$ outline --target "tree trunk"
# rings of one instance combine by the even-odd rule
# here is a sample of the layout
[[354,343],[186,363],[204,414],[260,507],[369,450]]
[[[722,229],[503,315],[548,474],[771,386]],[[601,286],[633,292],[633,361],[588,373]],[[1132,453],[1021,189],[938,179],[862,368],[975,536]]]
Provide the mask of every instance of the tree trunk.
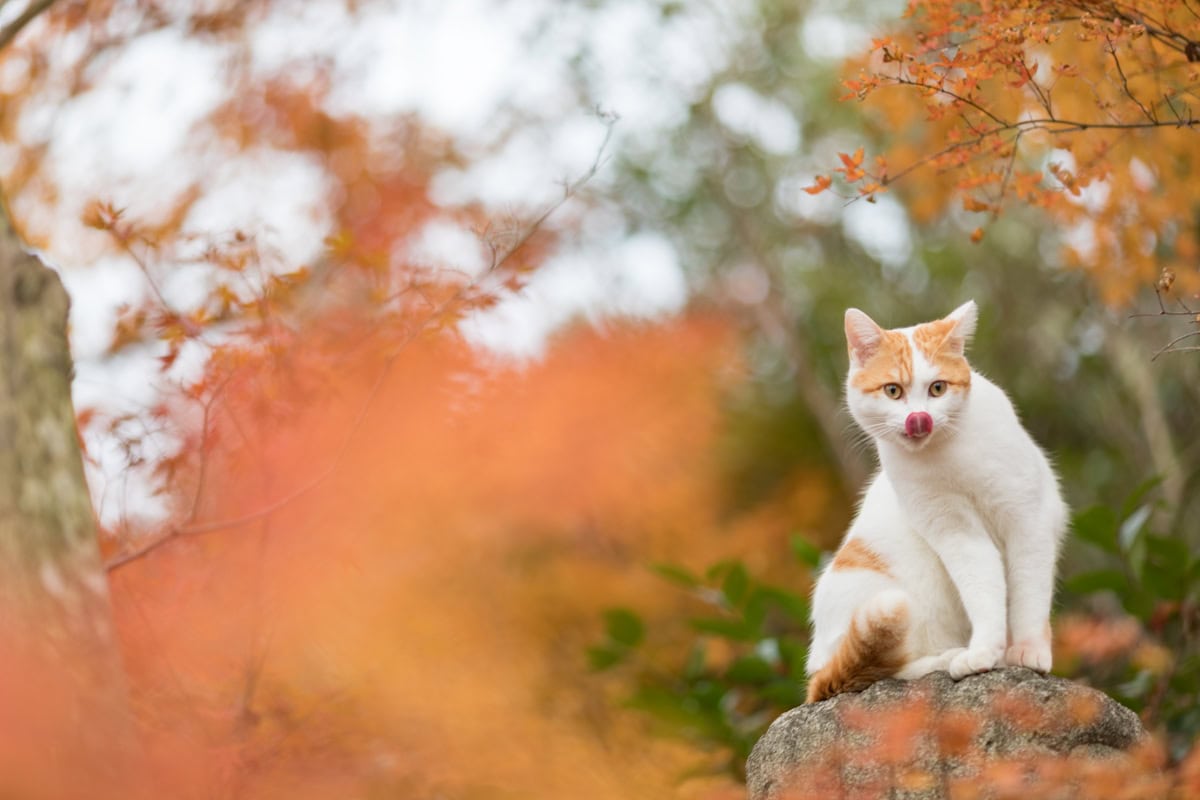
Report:
[[0,564],[10,601],[57,609],[66,627],[78,635],[108,638],[107,589],[100,558],[94,518],[84,474],[70,391],[73,372],[67,337],[68,297],[58,276],[23,248],[5,209],[0,206]]
[[5,719],[0,750],[22,745],[38,755],[19,761],[19,768],[0,770],[0,796],[44,797],[73,796],[84,790],[91,797],[131,796],[127,767],[134,743],[125,682],[113,630],[111,612],[71,399],[72,364],[67,339],[68,297],[57,275],[24,249],[0,201],[0,675],[0,711]]

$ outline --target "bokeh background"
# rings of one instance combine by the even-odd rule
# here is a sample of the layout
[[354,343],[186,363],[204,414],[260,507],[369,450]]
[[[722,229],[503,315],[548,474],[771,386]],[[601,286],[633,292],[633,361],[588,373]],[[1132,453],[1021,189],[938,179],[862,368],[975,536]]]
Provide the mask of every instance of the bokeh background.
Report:
[[[1156,352],[1184,328],[1156,313],[1155,278],[1116,262],[1082,270],[1070,256],[1092,230],[1028,207],[1007,209],[974,243],[975,218],[944,203],[937,173],[868,199],[804,191],[844,153],[903,144],[910,129],[844,95],[841,83],[905,9],[896,2],[453,1],[58,2],[6,49],[0,68],[6,200],[25,239],[59,272],[71,293],[74,393],[135,729],[144,754],[137,780],[175,797],[740,797],[744,753],[773,714],[802,698],[805,598],[822,552],[837,546],[874,458],[842,407],[843,309],[855,305],[892,328],[939,317],[972,297],[982,312],[970,362],[1008,391],[1032,434],[1051,453],[1072,508],[1084,515],[1062,558],[1057,667],[1136,706],[1181,760],[1200,726],[1196,640],[1200,357]],[[57,794],[45,773],[86,762],[87,743],[61,748],[61,730],[48,724],[38,739],[5,742],[22,792]],[[1172,201],[1198,208],[1196,191],[1183,187]]]

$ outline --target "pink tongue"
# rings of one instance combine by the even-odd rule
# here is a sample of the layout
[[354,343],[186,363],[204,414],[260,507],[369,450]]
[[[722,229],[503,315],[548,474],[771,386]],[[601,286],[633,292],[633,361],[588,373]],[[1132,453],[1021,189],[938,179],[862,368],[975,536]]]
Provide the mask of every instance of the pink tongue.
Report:
[[921,438],[931,433],[933,426],[933,421],[931,415],[925,412],[913,412],[906,418],[905,429],[906,435],[913,438]]

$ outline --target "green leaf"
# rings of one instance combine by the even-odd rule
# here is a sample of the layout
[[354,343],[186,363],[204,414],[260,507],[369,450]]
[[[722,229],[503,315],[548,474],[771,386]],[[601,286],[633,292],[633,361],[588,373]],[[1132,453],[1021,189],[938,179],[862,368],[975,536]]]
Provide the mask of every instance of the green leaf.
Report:
[[1146,568],[1143,574],[1143,582],[1156,599],[1182,600],[1187,590],[1188,578],[1188,565],[1190,554],[1187,546],[1180,538],[1159,536],[1147,533],[1142,537],[1146,551]]
[[643,640],[645,631],[644,625],[639,617],[630,610],[622,608],[613,608],[605,611],[604,616],[606,630],[609,637],[612,641],[628,647],[635,647]]
[[739,607],[745,597],[751,581],[744,566],[741,562],[734,562],[730,567],[723,580],[721,590],[728,604],[732,607]]
[[701,585],[700,578],[681,566],[669,563],[659,563],[650,566],[652,570],[662,577],[686,589],[695,589]]
[[688,698],[702,708],[715,713],[719,717],[724,718],[722,703],[730,688],[722,681],[711,679],[702,679],[689,686]]
[[1143,580],[1147,592],[1155,599],[1175,600],[1181,599],[1184,591],[1182,576],[1150,569],[1146,573]]
[[805,670],[808,651],[806,645],[799,640],[788,638],[780,638],[778,643],[781,659],[786,667],[789,676],[797,682],[803,682],[805,678]]
[[1183,575],[1187,570],[1191,554],[1187,545],[1182,539],[1176,537],[1147,534],[1146,537],[1148,556],[1155,559],[1162,566]]
[[761,632],[767,615],[768,607],[771,601],[769,596],[762,587],[756,587],[749,592],[742,611],[744,623],[747,627]]
[[709,567],[705,572],[705,577],[708,581],[715,582],[721,581],[724,577],[738,562],[729,559],[717,562]]
[[758,590],[767,597],[785,614],[798,622],[807,624],[809,619],[809,605],[807,599],[803,595],[775,587],[763,586]]
[[732,662],[726,671],[726,679],[732,682],[747,684],[758,684],[765,683],[776,677],[775,671],[769,663],[760,656],[752,654],[739,657]]
[[779,679],[768,684],[759,691],[762,698],[778,708],[786,709],[795,707],[804,703],[806,694],[806,684],[803,680]]
[[1124,502],[1119,518],[1123,520],[1129,517],[1141,506],[1144,498],[1148,493],[1162,483],[1163,478],[1160,476],[1154,476],[1137,485]]
[[695,618],[690,621],[691,626],[698,632],[740,641],[750,641],[756,638],[757,632],[749,628],[740,620],[732,620],[712,618]]
[[602,671],[610,668],[622,662],[629,652],[626,648],[614,647],[606,645],[587,647],[587,654],[589,665],[593,671]]
[[638,689],[629,700],[629,705],[647,712],[674,727],[681,728],[686,732],[700,735],[721,741],[725,740],[730,732],[721,717],[698,698],[690,694],[680,695],[659,687],[643,686]]
[[1108,590],[1116,592],[1120,597],[1130,590],[1129,580],[1122,572],[1111,569],[1101,569],[1074,575],[1066,580],[1064,584],[1065,588],[1074,594],[1090,594],[1095,592]]
[[799,561],[814,570],[819,566],[821,557],[821,550],[806,540],[799,534],[793,534],[789,540],[792,551]]
[[1072,525],[1077,537],[1109,553],[1115,554],[1119,552],[1116,533],[1116,516],[1111,509],[1106,506],[1094,506],[1074,516]]
[[1188,587],[1188,593],[1192,601],[1195,601],[1200,593],[1200,556],[1191,561],[1187,571],[1185,581]]

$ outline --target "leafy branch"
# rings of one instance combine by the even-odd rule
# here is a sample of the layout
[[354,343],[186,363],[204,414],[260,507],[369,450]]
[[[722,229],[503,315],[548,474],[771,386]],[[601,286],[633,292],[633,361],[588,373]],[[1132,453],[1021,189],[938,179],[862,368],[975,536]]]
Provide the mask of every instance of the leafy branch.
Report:
[[[350,447],[361,430],[395,362],[408,346],[427,330],[437,326],[466,307],[486,280],[496,276],[562,206],[574,197],[597,173],[603,163],[617,119],[613,115],[600,114],[605,126],[605,135],[590,166],[578,177],[564,184],[561,196],[549,204],[513,236],[502,240],[484,235],[484,242],[490,253],[489,263],[479,275],[460,284],[456,290],[440,302],[433,303],[427,313],[396,342],[391,345],[363,400],[325,467],[307,482],[281,497],[257,509],[235,517],[196,523],[193,518],[186,524],[170,528],[167,532],[137,547],[114,556],[106,562],[105,569],[111,572],[141,559],[174,540],[238,527],[268,517],[326,483],[337,471]],[[199,507],[199,496],[192,500],[193,511]],[[487,288],[491,293],[499,289]]]

